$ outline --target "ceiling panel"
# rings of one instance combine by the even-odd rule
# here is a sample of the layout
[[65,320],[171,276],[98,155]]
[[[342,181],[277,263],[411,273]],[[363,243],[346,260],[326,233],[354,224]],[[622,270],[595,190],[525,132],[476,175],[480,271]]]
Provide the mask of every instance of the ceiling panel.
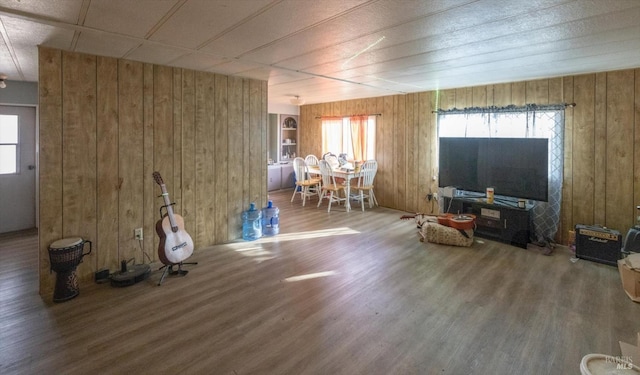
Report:
[[[212,39],[217,38],[227,30],[247,19],[261,13],[274,0],[253,0],[249,1],[227,0],[192,0],[185,3],[150,36],[151,40],[172,45],[177,45],[197,50],[203,44]],[[205,51],[214,52],[218,54],[227,54],[225,50],[205,49]]]
[[[358,61],[354,56],[365,50],[374,50],[430,36],[447,35],[458,30],[468,30],[467,33],[476,33],[477,26],[500,19],[509,18],[516,14],[525,14],[533,9],[525,3],[519,2],[515,5],[508,2],[496,13],[494,1],[474,2],[462,8],[456,6],[459,2],[441,1],[430,2],[420,1],[400,1],[388,0],[375,3],[317,26],[310,30],[294,35],[268,48],[250,53],[246,57],[296,68],[295,64],[289,65],[290,60],[304,54],[314,53],[314,57],[332,52],[337,46],[348,45],[339,49],[338,59],[351,59],[350,64]],[[557,3],[556,0],[536,2],[544,6]],[[514,25],[508,22],[506,33]],[[496,30],[498,35],[506,30]],[[374,45],[381,38],[385,39]]]
[[269,80],[269,102],[288,104],[291,97],[297,95],[312,103],[503,82],[640,67],[640,0],[327,0],[0,0],[0,73],[8,74],[11,80],[38,80],[37,45],[67,50],[264,80]]
[[[359,7],[366,0],[335,0],[313,1],[285,0],[276,4],[255,17],[250,19],[208,43],[202,49],[206,51],[223,51],[231,56],[238,57],[249,54],[251,50],[266,48],[276,41],[283,40],[290,36],[311,28],[329,18],[337,17],[346,12]],[[257,60],[265,63],[271,61]]]
[[62,49],[69,49],[73,40],[74,33],[73,31],[33,22],[22,19],[7,17],[0,17],[1,26],[6,33],[6,39],[10,41],[10,46],[4,45],[0,50],[0,64],[2,72],[12,80],[37,81],[38,65],[38,45]]
[[155,44],[144,43],[131,51],[124,56],[125,58],[133,60],[164,65],[170,65],[171,62],[188,54],[190,54],[183,49],[174,47]]
[[[404,43],[391,43],[386,39],[375,48],[363,54],[357,59],[349,61],[348,66],[337,64],[338,60],[332,60],[333,64],[311,67],[302,67],[294,65],[294,67],[317,74],[331,74],[345,69],[387,62],[392,65],[403,57],[421,56],[427,61],[433,61],[430,54],[442,51],[450,52],[452,58],[461,58],[493,51],[507,51],[521,46],[534,44],[540,41],[560,41],[577,36],[584,32],[604,32],[608,28],[637,24],[640,8],[615,13],[610,17],[580,19],[576,14],[580,11],[571,4],[541,11],[525,17],[514,25],[512,21],[501,20],[469,29],[465,28],[451,33],[445,33],[431,36],[419,35],[420,31],[406,25],[393,29],[390,39],[398,40],[394,35],[412,35],[421,37]],[[566,21],[560,23],[548,21],[558,16]],[[308,62],[324,60],[314,55]],[[616,19],[618,22],[611,22],[604,18]],[[587,12],[586,17],[590,17],[592,13]],[[350,76],[337,74],[342,77]]]
[[[598,19],[579,20],[529,32],[520,32],[486,40],[474,39],[479,38],[480,32],[468,36],[469,40],[458,36],[459,45],[447,42],[437,46],[433,45],[432,51],[421,53],[421,46],[416,42],[391,47],[391,52],[377,51],[368,52],[363,58],[367,60],[354,69],[341,69],[335,64],[327,64],[305,70],[315,74],[329,75],[346,79],[361,75],[371,74],[375,71],[379,76],[390,70],[404,75],[411,69],[428,71],[426,66],[431,65],[439,68],[461,66],[488,61],[501,61],[515,55],[526,57],[557,50],[568,51],[580,44],[584,44],[597,46],[599,40],[608,41],[633,39],[638,40],[640,9],[636,8],[629,11],[608,14]],[[580,33],[589,32],[587,36],[579,37]],[[621,25],[621,29],[610,29]],[[411,51],[417,52],[411,56]]]
[[218,64],[226,63],[229,60],[218,56],[214,56],[209,54],[197,53],[189,53],[181,56],[171,61],[169,65],[184,67],[184,68],[202,71],[208,71]]
[[140,42],[130,38],[114,36],[105,37],[104,34],[92,32],[83,32],[79,34],[74,51],[83,53],[122,58],[126,56],[128,52],[140,45]]
[[163,21],[163,17],[171,11],[173,7],[178,5],[182,2],[178,0],[164,0],[160,1],[154,0],[92,0],[88,9],[84,23],[84,26],[100,30],[143,38],[159,23]]
[[230,75],[235,75],[264,80],[268,80],[271,74],[273,68],[260,64],[250,62],[240,61],[234,59],[230,59],[213,67],[209,70],[218,73]]
[[[44,18],[71,24],[77,24],[78,20],[83,4],[83,0],[0,0],[0,12],[8,12],[15,14],[23,14],[26,16],[34,16],[38,18]],[[18,11],[16,12],[10,12],[11,11]]]

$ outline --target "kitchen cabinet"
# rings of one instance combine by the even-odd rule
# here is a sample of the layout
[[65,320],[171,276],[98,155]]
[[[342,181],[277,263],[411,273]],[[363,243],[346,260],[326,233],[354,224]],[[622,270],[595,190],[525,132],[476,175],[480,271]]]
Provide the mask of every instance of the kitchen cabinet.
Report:
[[268,191],[279,190],[281,187],[281,165],[268,165],[268,181],[267,185]]
[[286,164],[277,164],[268,166],[268,181],[267,185],[268,191],[272,191],[276,190],[293,188],[295,184],[295,176],[292,163]]

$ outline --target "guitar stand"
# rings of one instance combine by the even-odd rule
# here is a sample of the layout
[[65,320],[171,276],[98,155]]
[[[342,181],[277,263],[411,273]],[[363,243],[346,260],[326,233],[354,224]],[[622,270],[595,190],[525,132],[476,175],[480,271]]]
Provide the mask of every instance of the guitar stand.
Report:
[[[165,265],[159,268],[159,270],[163,269],[164,267],[164,271],[158,284],[158,286],[160,286],[164,280],[167,275],[168,274],[173,276],[175,275],[186,276],[188,272],[188,270],[184,270],[182,269],[182,265],[196,265],[199,263],[195,262],[179,262],[181,263]],[[174,265],[178,265],[178,269],[174,271],[173,268]]]
[[[160,218],[163,219],[167,214],[168,208],[169,206],[173,206],[176,204],[174,203],[169,203],[171,204],[161,206],[159,209],[160,214]],[[165,213],[163,213],[163,208],[165,211]],[[162,197],[162,194],[161,196],[158,197]]]

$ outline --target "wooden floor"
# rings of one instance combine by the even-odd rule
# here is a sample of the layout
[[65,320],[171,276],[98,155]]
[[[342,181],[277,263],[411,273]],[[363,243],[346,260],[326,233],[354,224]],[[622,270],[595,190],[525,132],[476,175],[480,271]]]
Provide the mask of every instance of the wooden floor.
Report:
[[616,268],[582,260],[572,263],[569,251],[561,247],[551,256],[485,240],[468,249],[419,243],[414,223],[399,220],[401,212],[384,208],[346,213],[342,207],[316,209],[315,200],[303,208],[299,200],[289,203],[291,191],[271,194],[281,213],[281,234],[275,237],[198,249],[190,259],[199,262],[186,277],[168,277],[162,286],[156,285],[161,275],[155,264],[150,279],[125,289],[81,282],[78,298],[54,305],[50,296],[38,296],[37,257],[37,235],[33,231],[1,235],[0,243],[0,373],[5,374],[463,374],[578,374],[580,358],[589,353],[620,355],[618,340],[632,342],[640,328],[640,306],[625,295]]

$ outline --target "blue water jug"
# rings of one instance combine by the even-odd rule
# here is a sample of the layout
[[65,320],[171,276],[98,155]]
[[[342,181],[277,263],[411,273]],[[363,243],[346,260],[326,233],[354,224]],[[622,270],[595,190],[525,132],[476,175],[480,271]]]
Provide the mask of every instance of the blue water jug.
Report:
[[264,236],[271,236],[275,235],[279,233],[279,208],[274,206],[273,207],[273,202],[269,199],[267,207],[262,208],[262,228]]
[[251,203],[249,210],[242,212],[242,220],[243,224],[242,231],[242,239],[249,241],[255,240],[262,237],[262,213],[260,210],[256,210],[255,203]]

